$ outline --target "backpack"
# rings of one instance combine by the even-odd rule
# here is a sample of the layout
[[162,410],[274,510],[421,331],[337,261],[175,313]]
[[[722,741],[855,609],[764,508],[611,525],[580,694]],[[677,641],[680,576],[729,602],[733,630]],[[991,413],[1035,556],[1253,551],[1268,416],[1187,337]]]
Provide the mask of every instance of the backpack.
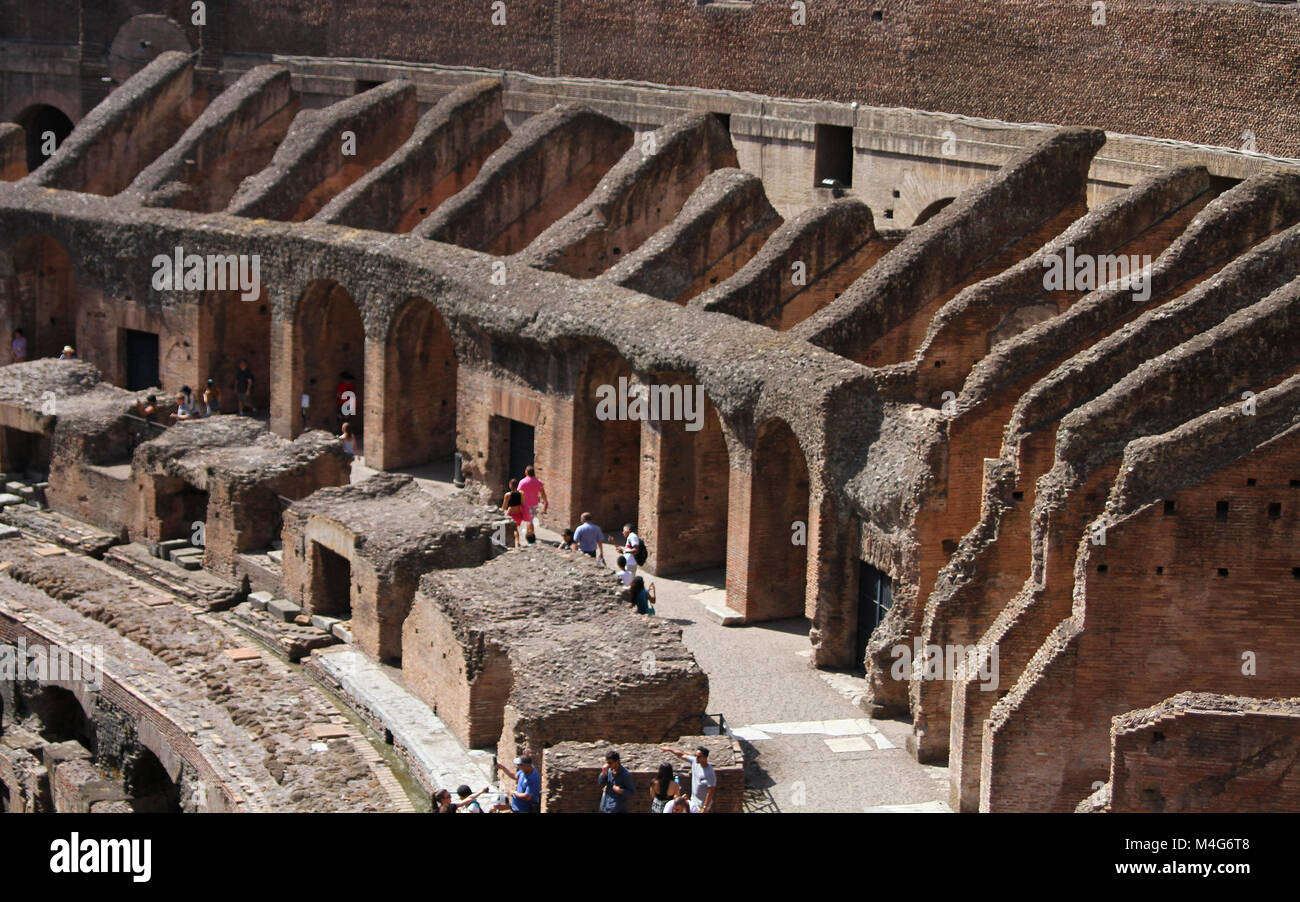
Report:
[[638,566],[644,565],[648,558],[648,550],[644,538],[638,537],[640,539],[633,553],[633,557]]

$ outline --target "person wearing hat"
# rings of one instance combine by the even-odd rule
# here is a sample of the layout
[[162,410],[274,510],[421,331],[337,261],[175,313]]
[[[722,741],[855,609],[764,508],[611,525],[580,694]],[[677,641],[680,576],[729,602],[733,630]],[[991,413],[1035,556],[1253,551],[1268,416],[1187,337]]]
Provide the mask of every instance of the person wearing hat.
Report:
[[535,813],[539,811],[540,801],[540,774],[533,765],[529,755],[514,758],[515,771],[498,762],[496,766],[497,770],[516,781],[516,789],[510,796],[509,809],[514,813]]
[[58,359],[61,360],[72,360],[76,359],[76,353],[73,347],[69,345],[65,345]]

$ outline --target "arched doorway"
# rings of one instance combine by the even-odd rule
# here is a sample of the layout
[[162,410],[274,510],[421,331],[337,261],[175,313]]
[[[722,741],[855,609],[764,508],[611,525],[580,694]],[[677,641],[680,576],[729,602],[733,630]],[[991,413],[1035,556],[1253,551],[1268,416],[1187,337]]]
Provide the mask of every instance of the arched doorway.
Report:
[[607,534],[618,535],[624,523],[636,523],[639,505],[639,482],[641,466],[641,422],[612,416],[600,407],[601,393],[627,391],[632,383],[632,374],[627,362],[613,350],[602,349],[593,353],[584,366],[575,397],[575,436],[572,468],[574,508],[575,515],[588,511]]
[[805,616],[807,576],[807,545],[809,530],[809,476],[803,452],[790,427],[781,420],[769,420],[760,427],[754,446],[748,561],[749,569],[747,611],[750,620],[780,619]]
[[[13,256],[15,291],[9,302],[8,316],[11,329],[22,329],[28,345],[28,359],[57,356],[65,345],[76,346],[78,309],[75,275],[71,258],[58,241],[44,234],[33,234],[23,238],[14,247]],[[2,359],[10,363],[7,352]],[[6,353],[9,336],[5,335]]]
[[382,417],[385,441],[382,464],[387,469],[424,464],[450,456],[456,449],[457,360],[452,336],[442,316],[430,302],[414,296],[406,301],[392,322],[385,356]]
[[26,152],[28,173],[32,172],[51,156],[53,150],[62,145],[73,129],[73,122],[64,112],[54,106],[46,104],[38,104],[27,108],[15,119],[26,131]]
[[337,433],[342,423],[337,397],[340,386],[349,382],[353,387],[354,397],[347,417],[359,436],[363,430],[364,370],[364,326],[358,306],[348,291],[333,280],[317,280],[307,287],[299,302],[294,323],[295,387],[295,433],[310,429],[323,429]]
[[[730,476],[730,458],[720,416],[702,388],[689,376],[677,373],[654,373],[650,389],[661,394],[660,418],[652,422],[647,433],[656,445],[644,453],[651,483],[646,490],[653,502],[653,523],[642,524],[648,540],[653,572],[661,576],[721,568],[724,582],[727,554]],[[680,396],[682,406],[670,416],[662,416],[666,407],[672,409]]]

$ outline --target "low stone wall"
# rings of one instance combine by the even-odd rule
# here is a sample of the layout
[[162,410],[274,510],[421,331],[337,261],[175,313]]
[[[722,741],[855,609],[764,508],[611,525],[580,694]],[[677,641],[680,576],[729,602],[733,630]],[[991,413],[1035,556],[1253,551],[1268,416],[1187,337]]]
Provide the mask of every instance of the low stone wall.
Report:
[[[661,764],[671,764],[687,795],[690,790],[690,764],[661,750],[659,745],[565,742],[544,750],[542,773],[542,811],[549,813],[598,812],[601,793],[598,782],[607,749],[617,748],[622,765],[631,773],[637,792],[628,804],[631,811],[649,813],[651,801],[651,785]],[[743,754],[738,743],[727,736],[686,736],[667,745],[689,753],[701,745],[709,749],[709,758],[718,778],[713,813],[741,813],[743,808],[744,781]]]

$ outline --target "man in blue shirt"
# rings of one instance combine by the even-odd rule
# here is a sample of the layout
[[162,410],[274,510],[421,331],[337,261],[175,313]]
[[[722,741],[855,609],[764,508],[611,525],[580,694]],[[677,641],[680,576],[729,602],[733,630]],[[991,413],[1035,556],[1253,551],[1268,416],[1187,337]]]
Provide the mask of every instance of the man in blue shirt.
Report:
[[524,755],[513,760],[517,770],[513,772],[506,766],[498,763],[497,769],[516,781],[516,790],[510,796],[510,810],[515,813],[535,813],[540,811],[540,773],[533,766],[530,756]]
[[597,779],[602,791],[600,809],[601,813],[628,813],[628,800],[635,794],[635,786],[630,774],[620,763],[620,756],[617,750],[611,749],[605,755],[605,765]]
[[581,516],[581,523],[574,532],[574,539],[580,551],[591,557],[596,557],[603,563],[603,546],[604,534],[600,527],[592,522],[592,515],[585,511]]

